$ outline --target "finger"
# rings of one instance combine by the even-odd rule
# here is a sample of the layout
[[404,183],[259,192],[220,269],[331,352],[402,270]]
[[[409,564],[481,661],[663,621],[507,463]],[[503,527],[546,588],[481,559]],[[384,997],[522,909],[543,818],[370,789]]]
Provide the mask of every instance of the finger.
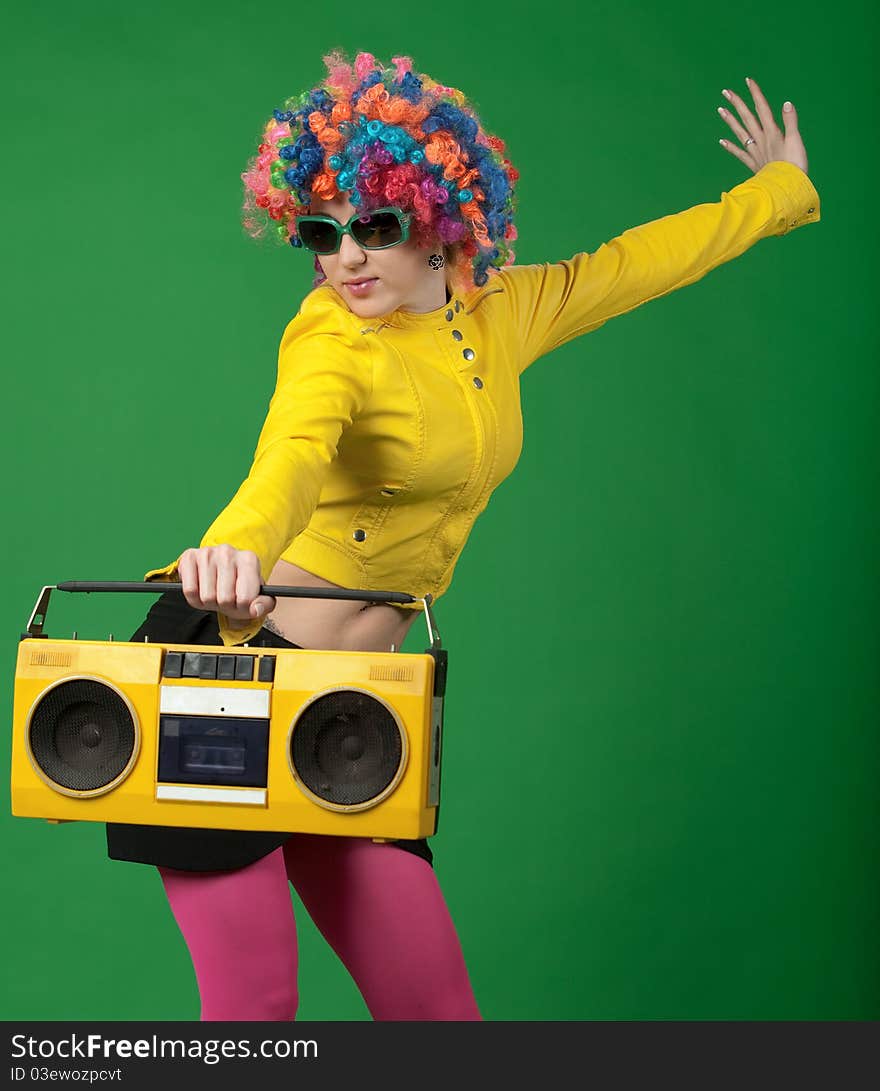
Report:
[[746,82],[752,93],[753,98],[758,115],[763,126],[766,131],[771,132],[778,129],[772,110],[763,93],[758,85],[753,79],[747,78]]
[[274,611],[276,605],[276,601],[272,596],[259,595],[252,603],[250,609],[251,616],[264,618]]
[[747,152],[739,148],[729,140],[721,139],[720,144],[729,152],[742,162],[754,172],[756,169],[756,165]]
[[216,575],[216,599],[217,607],[224,611],[233,610],[237,607],[236,598],[236,582],[237,578],[236,553],[231,546],[218,546],[215,551],[217,555]]
[[259,595],[261,584],[258,559],[253,551],[240,551],[236,556],[237,568],[237,576],[235,586],[236,607],[243,611],[247,611],[253,616],[253,605]]
[[718,110],[720,115],[729,125],[734,134],[745,147],[745,141],[749,138],[749,134],[732,112],[720,106]]
[[798,117],[796,109],[791,102],[786,102],[783,106],[782,116],[786,136],[793,135],[799,135],[798,130]]
[[212,610],[216,608],[216,564],[210,551],[201,549],[197,553],[196,560],[198,572],[198,588],[197,597],[199,601],[198,608]]
[[186,550],[180,557],[178,563],[178,571],[182,592],[187,603],[192,607],[198,609],[202,608],[199,596],[199,575],[194,551]]
[[807,152],[800,132],[797,111],[792,103],[786,102],[783,106],[783,119],[785,127],[784,146],[787,158],[803,169],[805,173],[809,172]]
[[724,89],[722,93],[735,107],[750,135],[757,140],[763,135],[761,126],[748,107],[736,93],[728,89]]

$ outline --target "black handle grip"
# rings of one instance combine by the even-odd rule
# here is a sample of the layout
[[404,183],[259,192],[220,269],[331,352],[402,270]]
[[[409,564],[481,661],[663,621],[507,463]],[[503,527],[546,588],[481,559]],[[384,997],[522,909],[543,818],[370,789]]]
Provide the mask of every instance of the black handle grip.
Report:
[[[260,594],[276,597],[291,597],[354,600],[382,603],[412,603],[420,600],[408,593],[338,588],[304,587],[277,585],[265,585],[260,588]],[[144,592],[160,594],[170,590],[182,590],[182,583],[176,582],[68,581],[56,584],[57,590],[71,592]]]

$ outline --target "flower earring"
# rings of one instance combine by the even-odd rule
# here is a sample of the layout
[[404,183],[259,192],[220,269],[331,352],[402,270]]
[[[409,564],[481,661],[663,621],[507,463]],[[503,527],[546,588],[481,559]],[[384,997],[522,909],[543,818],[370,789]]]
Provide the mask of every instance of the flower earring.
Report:
[[445,257],[441,254],[436,253],[429,256],[427,262],[429,267],[435,270],[438,270],[444,267],[445,263]]

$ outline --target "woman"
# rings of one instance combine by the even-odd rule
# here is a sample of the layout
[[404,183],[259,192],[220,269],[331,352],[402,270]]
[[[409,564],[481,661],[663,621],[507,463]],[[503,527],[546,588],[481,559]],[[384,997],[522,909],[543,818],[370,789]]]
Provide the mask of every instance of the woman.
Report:
[[[535,359],[612,318],[697,279],[758,241],[820,218],[794,110],[786,103],[781,132],[759,87],[750,83],[758,118],[735,93],[724,91],[739,116],[720,110],[741,145],[720,143],[754,173],[720,199],[627,231],[598,250],[552,264],[514,266],[514,185],[518,176],[500,139],[486,133],[462,93],[413,72],[410,58],[395,57],[387,69],[363,52],[352,63],[336,51],[325,58],[327,80],[274,112],[246,174],[245,224],[254,235],[270,224],[284,241],[315,254],[315,285],[281,338],[277,383],[248,477],[199,543],[145,578],[181,581],[182,591],[161,596],[133,639],[374,651],[400,648],[419,608],[341,600],[274,599],[260,593],[262,584],[382,589],[441,597],[477,516],[519,458],[522,436],[518,377]],[[201,1019],[293,1019],[296,1011],[296,937],[288,880],[351,973],[375,1019],[480,1019],[458,941],[424,841],[381,843],[355,838],[109,824],[108,847],[112,858],[155,864],[192,956],[201,994]]]

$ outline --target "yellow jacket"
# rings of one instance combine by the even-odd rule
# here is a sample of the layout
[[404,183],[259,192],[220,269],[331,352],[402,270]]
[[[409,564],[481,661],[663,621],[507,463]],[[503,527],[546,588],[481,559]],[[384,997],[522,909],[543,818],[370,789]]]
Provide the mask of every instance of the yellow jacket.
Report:
[[[513,471],[522,447],[519,375],[537,358],[616,316],[695,281],[760,240],[820,219],[819,197],[807,174],[788,162],[774,161],[712,202],[628,230],[596,250],[558,262],[505,267],[481,287],[430,313],[395,312],[373,320],[356,317],[328,284],[311,291],[284,332],[279,351],[277,382],[247,478],[201,539],[200,546],[227,544],[258,554],[264,584],[279,556],[343,587],[442,595],[450,584],[456,561],[495,488]],[[245,642],[259,630],[261,622],[235,621],[219,615],[223,644]],[[145,580],[177,580],[176,562],[145,574]]]

